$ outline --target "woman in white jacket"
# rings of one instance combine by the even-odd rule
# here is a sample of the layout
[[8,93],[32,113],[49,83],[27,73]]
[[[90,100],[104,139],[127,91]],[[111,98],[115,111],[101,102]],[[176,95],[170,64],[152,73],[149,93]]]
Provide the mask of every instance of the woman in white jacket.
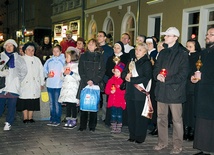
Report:
[[22,82],[21,83],[20,95],[17,104],[17,110],[23,112],[23,123],[32,123],[36,122],[33,120],[33,111],[39,111],[40,109],[40,97],[41,89],[43,89],[44,81],[43,67],[41,62],[39,58],[33,55],[35,54],[36,48],[35,44],[31,42],[27,42],[23,47],[23,50],[25,54],[23,57],[27,65],[28,72],[26,76]]
[[19,95],[20,88],[20,84],[23,80],[25,77],[27,73],[27,67],[25,62],[21,56],[17,54],[17,43],[12,39],[8,39],[4,44],[4,50],[0,55],[0,78],[5,80],[1,83],[2,87],[0,87],[0,117],[4,111],[6,103],[7,105],[7,113],[5,125],[3,130],[10,130],[11,126],[14,121],[16,106],[17,99]]
[[[63,76],[64,74],[63,82],[60,94],[59,101],[61,103],[66,104],[66,120],[67,120],[64,126],[64,128],[67,128],[72,129],[76,127],[77,123],[77,104],[79,104],[79,100],[75,98],[78,90],[80,79],[79,73],[78,70],[79,52],[76,48],[72,47],[68,47],[65,54],[66,54],[66,66],[64,67],[64,71]],[[72,113],[72,118],[71,115],[71,111]]]

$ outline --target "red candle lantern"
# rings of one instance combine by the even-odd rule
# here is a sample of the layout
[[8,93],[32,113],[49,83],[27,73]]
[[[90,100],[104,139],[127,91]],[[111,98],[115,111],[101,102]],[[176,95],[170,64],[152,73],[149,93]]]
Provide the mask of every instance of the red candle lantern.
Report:
[[160,74],[164,76],[165,78],[167,74],[167,70],[166,69],[162,69],[160,72]]
[[49,73],[51,77],[54,77],[54,71],[51,70]]
[[116,90],[116,88],[114,84],[111,86],[111,90]]
[[70,67],[67,67],[66,70],[66,72],[70,71]]

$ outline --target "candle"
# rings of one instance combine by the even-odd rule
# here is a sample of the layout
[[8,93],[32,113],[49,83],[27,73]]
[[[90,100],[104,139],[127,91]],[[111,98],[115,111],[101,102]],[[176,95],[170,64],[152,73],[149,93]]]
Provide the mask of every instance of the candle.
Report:
[[66,70],[67,72],[70,71],[70,67],[67,67]]
[[51,77],[54,77],[54,71],[52,69],[49,73]]
[[112,84],[111,89],[112,90],[116,90],[116,88],[114,84]]
[[160,72],[160,74],[164,76],[165,78],[167,74],[167,70],[166,69],[162,69]]

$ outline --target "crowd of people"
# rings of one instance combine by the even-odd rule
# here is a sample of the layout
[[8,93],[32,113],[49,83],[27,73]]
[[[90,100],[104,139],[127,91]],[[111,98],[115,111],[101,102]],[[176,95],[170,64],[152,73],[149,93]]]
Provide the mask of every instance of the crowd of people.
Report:
[[[168,129],[171,124],[173,128],[172,141],[172,149],[169,154],[180,154],[182,150],[183,140],[193,141],[193,147],[201,151],[196,154],[214,154],[213,143],[214,145],[214,117],[212,113],[214,112],[213,97],[213,82],[214,70],[212,69],[214,54],[214,27],[209,28],[206,35],[206,48],[202,50],[199,43],[196,39],[189,39],[186,43],[186,48],[178,41],[180,34],[179,30],[174,27],[170,27],[165,31],[160,34],[165,37],[160,41],[153,36],[149,37],[142,35],[138,35],[136,39],[136,45],[130,46],[130,35],[127,33],[123,33],[120,40],[111,46],[107,43],[107,34],[103,31],[99,31],[96,38],[89,39],[86,44],[84,38],[78,38],[76,42],[72,37],[72,31],[66,30],[66,36],[60,44],[52,45],[49,36],[44,36],[42,45],[38,46],[33,42],[17,45],[16,41],[12,39],[8,39],[3,45],[4,51],[0,53],[0,116],[7,109],[6,121],[3,130],[11,130],[14,120],[16,111],[21,111],[23,114],[23,123],[35,123],[33,116],[33,111],[40,111],[40,98],[41,90],[46,87],[49,96],[50,110],[50,120],[47,126],[59,126],[62,122],[62,105],[66,106],[66,116],[63,128],[70,129],[77,127],[78,121],[78,108],[80,104],[82,90],[87,86],[99,85],[100,89],[100,103],[99,107],[102,113],[102,119],[111,129],[111,133],[116,134],[121,133],[123,125],[128,125],[129,133],[128,141],[140,144],[146,140],[147,132],[150,125],[153,129],[148,133],[154,136],[158,136],[158,140],[157,145],[152,148],[158,151],[168,147]],[[88,127],[91,132],[95,132],[98,118],[97,111],[88,111],[80,110],[80,114],[79,131],[84,131]],[[145,117],[142,113],[148,104],[150,100],[153,111],[153,115],[152,119]]]

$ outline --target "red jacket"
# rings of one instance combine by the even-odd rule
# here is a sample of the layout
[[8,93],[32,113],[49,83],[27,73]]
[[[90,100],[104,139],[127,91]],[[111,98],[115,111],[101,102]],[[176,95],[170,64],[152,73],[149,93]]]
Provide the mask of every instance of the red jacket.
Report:
[[[113,106],[116,107],[120,107],[124,110],[126,107],[126,102],[124,97],[125,95],[125,90],[121,90],[120,87],[121,83],[122,85],[123,80],[120,78],[118,78],[114,76],[111,76],[113,77],[109,79],[106,85],[105,92],[108,96],[109,94],[107,107],[109,108]],[[116,89],[116,92],[113,94],[111,93],[112,87],[112,85],[114,85]]]
[[62,48],[62,53],[64,53],[65,55],[65,51],[66,51],[68,47],[73,46],[71,47],[76,47],[76,41],[72,39],[70,40],[62,41],[61,40],[60,45]]

